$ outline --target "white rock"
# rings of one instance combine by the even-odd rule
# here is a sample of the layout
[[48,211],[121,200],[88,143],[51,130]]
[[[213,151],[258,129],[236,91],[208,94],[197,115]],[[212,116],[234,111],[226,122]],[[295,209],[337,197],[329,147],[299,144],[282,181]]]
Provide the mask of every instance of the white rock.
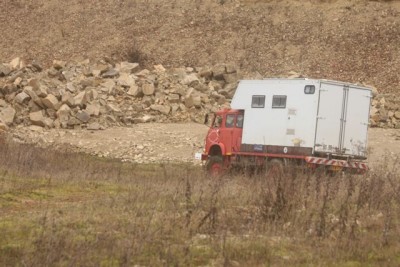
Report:
[[23,67],[24,63],[22,62],[21,58],[17,57],[13,59],[9,64],[9,65],[12,70],[18,70]]

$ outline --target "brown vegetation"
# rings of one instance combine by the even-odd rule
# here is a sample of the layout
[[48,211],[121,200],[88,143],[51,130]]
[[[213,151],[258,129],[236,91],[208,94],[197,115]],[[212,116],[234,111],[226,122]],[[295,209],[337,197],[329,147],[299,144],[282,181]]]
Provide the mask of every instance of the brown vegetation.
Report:
[[285,265],[289,266],[332,265],[359,266],[363,265],[396,266],[400,265],[399,210],[400,206],[398,164],[393,167],[386,167],[363,176],[341,176],[331,177],[318,174],[303,174],[291,168],[283,176],[266,178],[262,175],[249,176],[230,174],[220,179],[212,179],[204,175],[201,169],[184,165],[136,165],[95,158],[82,154],[64,153],[18,144],[2,137],[0,156],[0,265],[9,266],[21,265],[36,266],[131,266],[135,264],[143,266],[186,266],[190,265],[237,266]]

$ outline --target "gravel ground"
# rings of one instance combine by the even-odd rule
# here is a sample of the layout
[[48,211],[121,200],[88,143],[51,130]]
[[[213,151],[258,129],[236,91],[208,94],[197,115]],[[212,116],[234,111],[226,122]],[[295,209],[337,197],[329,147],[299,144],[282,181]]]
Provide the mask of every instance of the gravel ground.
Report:
[[[22,142],[33,143],[43,147],[63,148],[68,147],[75,151],[88,153],[102,157],[116,158],[132,162],[140,163],[163,162],[185,162],[200,163],[194,159],[194,153],[203,151],[204,139],[208,129],[205,125],[193,123],[183,123],[179,124],[175,123],[168,124],[156,123],[149,123],[147,124],[137,124],[130,128],[116,127],[98,131],[53,129],[49,130],[34,126],[17,128],[12,131],[14,138]],[[379,163],[389,159],[393,160],[400,156],[400,130],[375,128],[369,129],[369,145],[370,155],[368,160],[371,167],[375,166]]]

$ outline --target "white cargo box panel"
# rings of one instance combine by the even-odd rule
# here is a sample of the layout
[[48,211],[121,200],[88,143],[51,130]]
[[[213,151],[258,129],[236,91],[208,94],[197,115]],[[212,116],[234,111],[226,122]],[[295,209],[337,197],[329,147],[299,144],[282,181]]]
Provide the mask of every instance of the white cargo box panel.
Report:
[[280,146],[312,147],[313,152],[324,153],[366,156],[366,146],[371,90],[366,88],[339,82],[305,79],[267,79],[265,80],[245,80],[240,82],[231,103],[232,109],[240,109],[245,110],[242,141],[243,144],[255,144]]
[[336,154],[353,155],[355,156],[366,157],[367,149],[367,134],[369,119],[370,102],[372,94],[370,89],[350,84],[346,84],[330,81],[321,81],[319,97],[319,104],[316,130],[315,151]]

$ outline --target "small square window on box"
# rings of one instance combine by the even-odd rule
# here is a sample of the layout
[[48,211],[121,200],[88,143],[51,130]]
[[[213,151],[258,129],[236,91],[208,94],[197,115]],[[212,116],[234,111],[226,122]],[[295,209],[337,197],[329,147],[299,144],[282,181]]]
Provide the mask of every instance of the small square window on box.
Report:
[[304,89],[304,93],[307,94],[314,94],[315,92],[315,85],[306,85]]
[[265,104],[265,95],[253,95],[252,98],[252,103],[251,107],[254,108],[264,108]]
[[274,95],[273,98],[272,104],[272,108],[286,108],[286,104],[287,96],[285,95]]

